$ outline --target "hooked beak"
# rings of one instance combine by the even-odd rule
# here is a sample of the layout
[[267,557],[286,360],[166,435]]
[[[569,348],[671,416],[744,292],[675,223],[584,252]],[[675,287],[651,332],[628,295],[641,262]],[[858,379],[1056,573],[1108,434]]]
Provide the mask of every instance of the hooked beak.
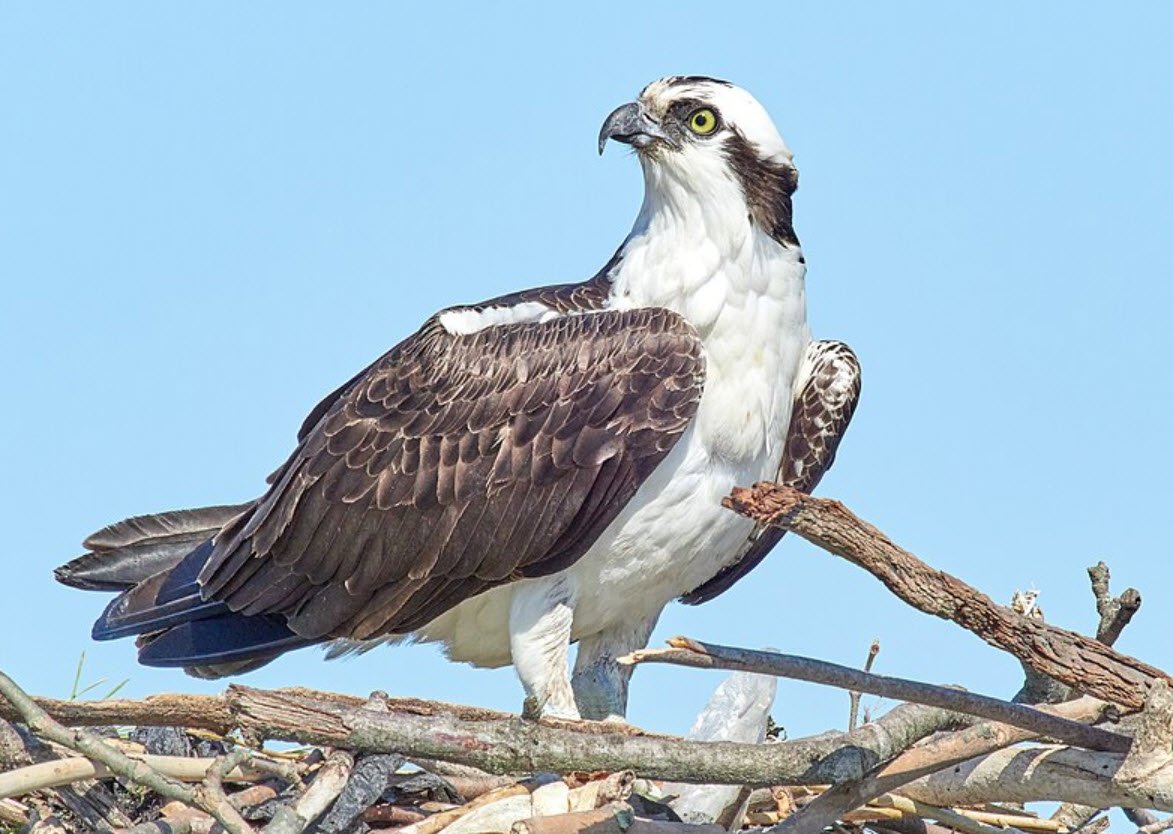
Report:
[[675,143],[669,138],[660,125],[648,117],[641,106],[636,101],[619,106],[607,117],[599,133],[598,142],[599,155],[603,153],[607,140],[612,139],[642,150],[657,140],[675,148]]

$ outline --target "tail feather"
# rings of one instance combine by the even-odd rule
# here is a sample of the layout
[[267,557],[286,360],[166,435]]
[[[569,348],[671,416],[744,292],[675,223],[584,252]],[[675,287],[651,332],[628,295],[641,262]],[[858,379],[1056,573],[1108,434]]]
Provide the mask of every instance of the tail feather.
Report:
[[83,545],[91,550],[55,570],[56,579],[64,584],[86,590],[128,590],[152,576],[177,564],[196,546],[213,535],[252,505],[244,504],[175,511],[131,518],[110,525],[87,537]]
[[252,663],[258,660],[267,661],[286,651],[316,642],[299,636],[289,629],[283,617],[275,615],[248,616],[229,612],[208,618],[177,625],[144,642],[139,652],[139,662],[148,666],[171,667],[211,667],[232,665],[245,661]]
[[225,505],[172,511],[133,517],[111,524],[90,535],[83,543],[86,548],[96,551],[106,551],[147,542],[157,544],[172,537],[185,537],[191,534],[218,530],[250,507],[251,503],[233,505]]
[[210,617],[228,610],[226,604],[216,601],[207,601],[202,598],[196,578],[213,549],[212,539],[208,539],[199,545],[172,567],[154,575],[123,592],[110,603],[93,627],[92,635],[95,640],[107,640],[162,630],[192,620]]
[[93,637],[101,641],[139,634],[139,661],[148,666],[181,667],[197,677],[219,677],[255,669],[291,649],[319,642],[293,633],[281,615],[248,615],[232,612],[224,602],[204,599],[197,577],[214,551],[214,536],[253,505],[245,504],[177,511],[128,519],[104,528],[85,539],[89,552],[54,571],[59,581],[76,588],[121,591],[93,626]]

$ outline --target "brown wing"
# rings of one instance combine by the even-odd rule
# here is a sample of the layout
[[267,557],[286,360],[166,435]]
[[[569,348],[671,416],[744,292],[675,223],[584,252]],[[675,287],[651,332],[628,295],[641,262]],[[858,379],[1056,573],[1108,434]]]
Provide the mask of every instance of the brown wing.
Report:
[[[793,405],[785,446],[777,478],[779,482],[807,493],[812,491],[832,465],[839,445],[855,410],[861,388],[861,373],[857,358],[845,343],[834,341],[816,341],[809,345],[804,361],[806,370]],[[705,583],[681,597],[682,602],[696,606],[719,596],[760,563],[783,536],[785,531],[777,527],[758,525],[752,532],[739,559],[725,568]]]
[[199,579],[204,596],[247,614],[281,613],[301,636],[368,638],[413,630],[467,598],[499,584],[562,570],[581,557],[678,439],[696,412],[703,383],[703,348],[692,326],[665,309],[568,315],[543,323],[496,326],[468,335],[451,335],[435,319],[366,370],[303,432],[300,447],[280,470],[253,512],[222,531]]

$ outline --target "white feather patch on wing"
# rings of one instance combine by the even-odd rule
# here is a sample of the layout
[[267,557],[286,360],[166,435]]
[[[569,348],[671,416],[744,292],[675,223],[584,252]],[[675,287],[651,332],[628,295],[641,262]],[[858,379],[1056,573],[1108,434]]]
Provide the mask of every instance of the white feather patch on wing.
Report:
[[472,308],[460,308],[447,311],[440,315],[440,323],[451,335],[468,335],[492,326],[510,324],[546,321],[557,317],[559,312],[539,302],[527,301],[509,306],[493,306],[480,309]]

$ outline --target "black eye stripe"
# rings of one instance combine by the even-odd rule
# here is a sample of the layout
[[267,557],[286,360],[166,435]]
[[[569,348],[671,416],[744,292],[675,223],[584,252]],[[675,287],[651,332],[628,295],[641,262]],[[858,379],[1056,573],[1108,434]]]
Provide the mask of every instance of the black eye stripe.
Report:
[[707,109],[712,111],[718,119],[720,118],[718,110],[710,104],[704,101],[698,99],[684,98],[672,102],[668,107],[668,114],[680,122],[685,122],[697,111],[701,109]]

